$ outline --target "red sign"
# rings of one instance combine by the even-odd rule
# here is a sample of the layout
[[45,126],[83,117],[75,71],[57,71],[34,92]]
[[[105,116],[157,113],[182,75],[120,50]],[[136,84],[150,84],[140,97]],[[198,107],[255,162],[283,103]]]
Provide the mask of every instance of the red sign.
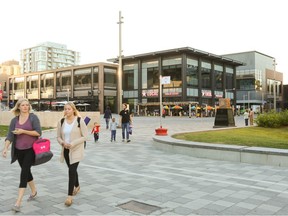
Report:
[[3,90],[0,90],[0,100],[4,99],[3,98]]

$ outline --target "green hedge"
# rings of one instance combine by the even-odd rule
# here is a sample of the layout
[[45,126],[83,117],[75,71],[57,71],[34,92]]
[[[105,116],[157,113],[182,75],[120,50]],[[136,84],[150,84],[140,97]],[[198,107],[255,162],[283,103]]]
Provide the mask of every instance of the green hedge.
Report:
[[272,111],[267,113],[261,114],[260,113],[256,119],[255,118],[255,123],[260,127],[272,128],[276,128],[284,126],[288,126],[288,110],[284,110],[286,111],[278,112]]

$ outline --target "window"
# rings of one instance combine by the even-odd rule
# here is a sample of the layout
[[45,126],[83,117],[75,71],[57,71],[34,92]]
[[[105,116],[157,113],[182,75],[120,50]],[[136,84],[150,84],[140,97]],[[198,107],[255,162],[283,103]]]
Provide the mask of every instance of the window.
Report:
[[78,69],[74,71],[74,89],[86,89],[91,88],[91,68],[84,68],[82,69]]
[[201,61],[201,76],[202,88],[211,88],[211,64],[212,63],[208,62],[203,61],[202,63]]
[[117,85],[117,81],[116,76],[117,71],[116,69],[104,67],[104,88],[111,88],[116,89]]
[[123,69],[123,90],[131,90],[138,89],[138,64],[130,64],[128,65],[124,65]]
[[163,60],[162,65],[163,63],[162,72],[162,76],[170,76],[170,84],[165,85],[165,87],[171,88],[180,87],[182,86],[182,76],[181,78],[182,72],[182,63],[181,58],[170,58],[172,59],[167,59]]
[[199,84],[198,78],[199,80],[198,75],[198,60],[189,58],[187,60],[187,78],[186,76],[187,86],[190,87],[192,86],[197,87]]
[[221,65],[216,65],[215,63],[214,67],[215,81],[215,88],[218,90],[223,90],[223,66]]
[[158,64],[159,64],[157,60],[153,61],[145,62],[142,63],[142,88],[145,89],[158,88],[159,86],[159,71]]

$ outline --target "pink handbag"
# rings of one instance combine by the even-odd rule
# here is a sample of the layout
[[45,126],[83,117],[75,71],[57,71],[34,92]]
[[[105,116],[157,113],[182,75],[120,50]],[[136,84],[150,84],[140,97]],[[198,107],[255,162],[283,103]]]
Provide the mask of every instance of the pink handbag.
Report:
[[35,161],[33,165],[35,166],[38,165],[48,162],[53,156],[53,154],[50,149],[50,140],[45,138],[38,138],[33,144],[33,148],[35,155]]

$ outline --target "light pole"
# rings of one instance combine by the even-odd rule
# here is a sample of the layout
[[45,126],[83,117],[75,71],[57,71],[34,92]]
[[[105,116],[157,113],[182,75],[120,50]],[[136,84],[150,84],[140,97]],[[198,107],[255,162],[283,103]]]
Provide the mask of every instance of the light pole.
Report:
[[121,15],[121,11],[119,11],[119,21],[116,23],[119,24],[119,53],[118,60],[119,58],[118,73],[118,105],[119,111],[117,112],[120,112],[122,108],[122,76],[122,34],[121,26],[123,22],[122,19],[124,18]]
[[248,108],[250,111],[250,91],[248,91],[247,99],[248,101]]
[[274,77],[273,88],[273,93],[274,107],[274,111],[276,111],[276,79],[275,75],[276,71],[276,64],[277,66],[276,60],[277,59],[273,58],[274,73]]

